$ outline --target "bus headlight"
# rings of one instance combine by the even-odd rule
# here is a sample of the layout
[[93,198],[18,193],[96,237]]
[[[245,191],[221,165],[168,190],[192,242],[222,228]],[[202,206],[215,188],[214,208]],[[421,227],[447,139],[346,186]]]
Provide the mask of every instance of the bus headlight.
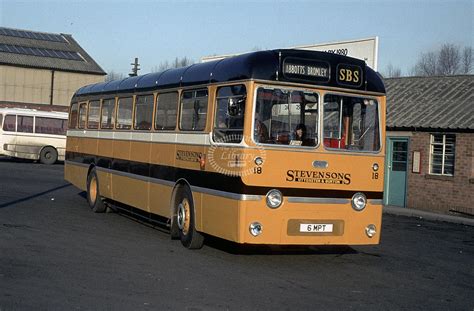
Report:
[[353,195],[351,203],[354,210],[358,211],[362,211],[366,206],[367,201],[366,197],[363,193],[359,192]]
[[369,224],[365,229],[366,235],[370,238],[372,238],[376,233],[376,226],[372,224]]
[[282,198],[282,194],[279,190],[273,189],[269,191],[266,196],[266,203],[268,207],[273,209],[277,208],[281,206],[283,200]]
[[258,222],[254,222],[250,224],[249,229],[250,233],[255,237],[261,234],[263,230],[263,226]]

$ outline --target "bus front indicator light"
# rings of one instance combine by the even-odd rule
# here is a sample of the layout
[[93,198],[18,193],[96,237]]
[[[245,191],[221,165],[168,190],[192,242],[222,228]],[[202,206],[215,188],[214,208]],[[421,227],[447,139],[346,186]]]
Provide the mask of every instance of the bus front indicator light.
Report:
[[282,194],[279,190],[273,189],[269,191],[266,196],[266,203],[269,208],[275,209],[281,206],[281,205],[283,201]]
[[366,206],[367,201],[366,197],[363,193],[359,192],[353,195],[351,202],[353,209],[357,211],[362,211]]
[[376,233],[376,226],[372,224],[369,224],[365,229],[366,235],[370,238],[372,238]]
[[259,236],[262,232],[263,230],[263,226],[258,222],[254,222],[250,224],[249,229],[250,233],[255,237]]

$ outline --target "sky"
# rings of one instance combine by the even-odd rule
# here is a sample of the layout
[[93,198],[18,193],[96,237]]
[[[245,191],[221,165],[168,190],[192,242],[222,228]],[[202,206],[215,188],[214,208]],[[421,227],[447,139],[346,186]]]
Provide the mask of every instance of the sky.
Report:
[[258,49],[271,49],[374,37],[379,36],[379,71],[384,72],[389,64],[401,69],[403,74],[408,74],[421,53],[435,50],[445,43],[451,43],[461,47],[474,46],[474,0],[450,1],[402,1],[398,0],[362,1],[271,1],[267,0],[241,1],[153,1],[133,0],[123,1],[101,0],[50,1],[32,0],[26,1],[0,0],[0,26],[35,31],[70,34],[94,59],[106,72],[129,73],[135,56],[139,58],[140,68],[139,74],[145,74],[166,61],[170,62],[177,58],[187,57],[197,62],[204,56],[246,52]]

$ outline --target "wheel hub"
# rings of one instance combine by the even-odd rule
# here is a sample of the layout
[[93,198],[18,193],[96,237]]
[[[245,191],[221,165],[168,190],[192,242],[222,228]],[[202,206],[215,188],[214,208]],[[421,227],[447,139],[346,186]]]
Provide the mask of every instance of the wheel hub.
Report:
[[178,227],[182,232],[183,234],[187,234],[189,230],[190,222],[190,205],[188,200],[187,199],[183,199],[183,200],[178,206],[177,217],[177,221]]

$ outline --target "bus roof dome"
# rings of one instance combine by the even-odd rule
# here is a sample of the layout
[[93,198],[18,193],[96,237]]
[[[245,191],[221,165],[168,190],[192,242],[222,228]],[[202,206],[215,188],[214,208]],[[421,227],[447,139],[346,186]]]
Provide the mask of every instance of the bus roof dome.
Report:
[[290,49],[273,50],[253,52],[213,61],[195,64],[185,67],[137,76],[109,82],[104,82],[82,87],[75,94],[75,98],[85,95],[123,93],[130,93],[196,85],[252,79],[259,80],[295,82],[308,84],[339,87],[381,93],[386,93],[381,77],[361,60],[353,58],[330,53],[314,51]]

